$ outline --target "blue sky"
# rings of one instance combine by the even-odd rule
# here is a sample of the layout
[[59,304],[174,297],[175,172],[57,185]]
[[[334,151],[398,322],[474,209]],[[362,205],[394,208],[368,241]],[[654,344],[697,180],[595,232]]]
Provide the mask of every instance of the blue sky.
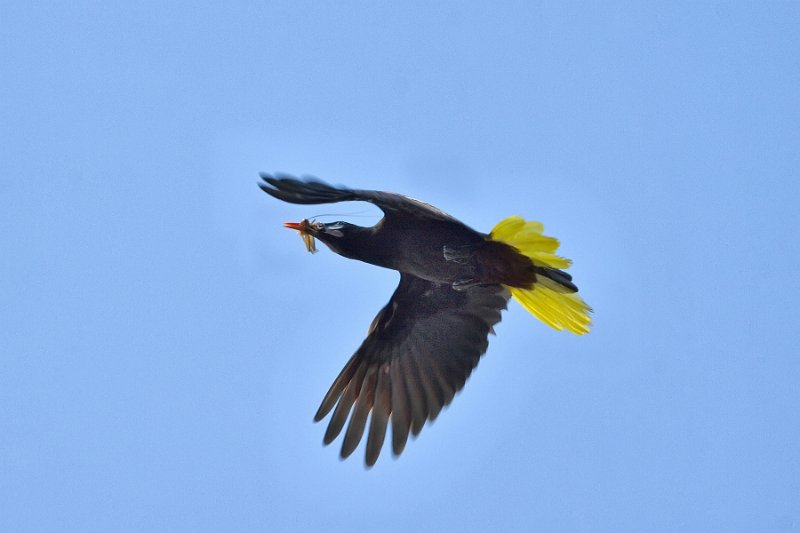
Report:
[[[800,530],[800,359],[795,346],[800,172],[800,9],[795,2],[730,2],[677,3],[399,2],[57,3],[4,2],[0,14],[0,530],[11,531],[769,531]],[[323,213],[358,214],[345,219],[367,226],[377,219],[369,205],[294,206],[271,199],[256,187],[258,171],[310,174],[334,183],[401,192],[424,199],[484,232],[511,213],[542,221],[561,243],[583,295],[596,310],[594,331],[582,338],[549,330],[513,302],[481,363],[453,404],[395,461],[386,452],[373,470],[364,470],[362,448],[347,462],[338,461],[338,443],[322,448],[323,425],[311,423],[319,401],[397,284],[397,274],[321,252],[312,257],[281,223]]]

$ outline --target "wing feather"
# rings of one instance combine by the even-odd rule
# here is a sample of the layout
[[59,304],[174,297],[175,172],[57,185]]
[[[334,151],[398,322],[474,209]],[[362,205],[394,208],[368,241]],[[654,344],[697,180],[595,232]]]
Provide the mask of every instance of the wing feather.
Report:
[[367,337],[336,379],[321,403],[315,419],[323,418],[334,409],[323,441],[327,445],[338,436],[349,418],[341,450],[343,459],[353,453],[366,430],[367,434],[366,465],[371,466],[377,461],[390,423],[392,430],[392,452],[399,456],[405,448],[410,434],[418,435],[427,421],[433,421],[463,386],[488,346],[488,334],[500,319],[509,297],[508,291],[501,286],[478,286],[459,291],[454,290],[448,285],[434,283],[403,273],[399,285],[391,299],[374,320]]
[[374,465],[379,455],[385,439],[388,420],[391,410],[391,383],[388,375],[389,369],[388,364],[384,364],[379,368],[375,394],[375,400],[371,416],[370,427],[367,440],[366,460],[366,464],[370,466]]
[[403,450],[407,440],[410,423],[410,404],[403,376],[399,364],[392,364],[391,368],[392,392],[392,409],[391,413],[392,427],[392,447],[395,455],[399,455]]
[[353,378],[347,385],[337,404],[325,434],[324,439],[324,444],[330,444],[340,433],[350,413],[352,405],[356,399],[360,389],[362,380],[367,366],[362,360]]
[[314,417],[315,422],[322,420],[330,411],[336,403],[347,385],[353,377],[361,360],[358,353],[353,355],[334,382],[327,393]]
[[289,175],[283,174],[272,175],[263,173],[261,175],[263,182],[258,185],[264,192],[276,198],[290,203],[301,204],[313,204],[336,203],[346,201],[363,201],[372,203],[381,209],[388,219],[400,216],[410,216],[427,220],[435,220],[451,222],[462,227],[468,227],[461,222],[444,212],[429,204],[401,194],[381,191],[351,189],[344,187],[335,187],[315,178],[309,177],[301,180]]
[[341,455],[344,458],[348,457],[355,449],[363,436],[367,419],[374,402],[377,368],[374,366],[370,366],[365,377],[346,431],[342,446]]
[[428,417],[428,399],[417,367],[417,363],[414,357],[409,357],[403,362],[405,373],[405,382],[409,393],[411,409],[411,431],[414,436],[419,434]]

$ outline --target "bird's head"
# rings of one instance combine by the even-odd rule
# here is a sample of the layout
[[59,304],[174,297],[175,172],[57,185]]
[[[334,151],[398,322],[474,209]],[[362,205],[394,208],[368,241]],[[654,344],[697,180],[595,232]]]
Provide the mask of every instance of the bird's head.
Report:
[[284,227],[298,231],[302,238],[308,251],[312,253],[316,253],[315,239],[319,239],[329,247],[335,253],[348,256],[347,252],[353,239],[362,234],[365,228],[341,221],[329,223],[322,223],[311,220],[303,219],[300,223],[285,222]]

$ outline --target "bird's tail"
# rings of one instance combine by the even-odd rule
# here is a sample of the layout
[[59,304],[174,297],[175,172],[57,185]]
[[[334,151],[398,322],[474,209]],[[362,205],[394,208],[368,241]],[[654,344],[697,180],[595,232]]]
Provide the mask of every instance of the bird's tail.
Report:
[[588,333],[591,323],[590,308],[577,293],[577,288],[572,282],[572,276],[561,270],[570,267],[571,261],[555,254],[560,242],[555,238],[543,235],[543,226],[540,222],[526,221],[521,216],[511,216],[498,223],[490,234],[490,239],[510,245],[532,261],[536,274],[536,282],[529,288],[509,287],[512,295],[518,302],[537,318],[557,330],[566,329],[578,335]]

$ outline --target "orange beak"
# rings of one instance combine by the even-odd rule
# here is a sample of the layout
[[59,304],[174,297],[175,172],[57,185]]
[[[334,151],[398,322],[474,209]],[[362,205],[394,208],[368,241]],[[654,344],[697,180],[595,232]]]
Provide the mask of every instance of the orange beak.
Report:
[[285,222],[283,225],[285,228],[292,229],[299,231],[305,231],[307,228],[307,226],[301,222],[302,223]]

